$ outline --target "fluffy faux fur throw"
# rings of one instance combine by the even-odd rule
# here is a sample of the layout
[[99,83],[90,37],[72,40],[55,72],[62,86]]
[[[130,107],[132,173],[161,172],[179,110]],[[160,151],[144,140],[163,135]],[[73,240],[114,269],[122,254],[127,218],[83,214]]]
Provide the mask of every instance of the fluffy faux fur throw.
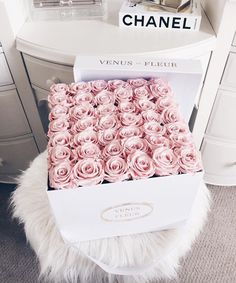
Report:
[[[20,222],[24,224],[25,233],[28,240],[35,252],[39,260],[40,265],[41,275],[46,281],[59,282],[103,283],[143,283],[157,281],[164,278],[171,278],[176,276],[176,271],[179,265],[179,259],[190,249],[192,244],[202,228],[207,216],[209,208],[209,193],[205,185],[202,184],[193,208],[192,213],[186,225],[180,227],[172,230],[111,238],[86,242],[81,243],[79,247],[74,247],[64,243],[56,226],[50,210],[49,204],[46,192],[47,186],[47,169],[46,152],[36,158],[32,163],[29,169],[24,172],[20,178],[18,187],[12,196],[12,204],[14,217],[18,218]],[[94,258],[114,268],[119,267],[132,267],[150,264],[150,268],[142,273],[127,276],[108,274],[88,258],[84,254],[88,254]]]

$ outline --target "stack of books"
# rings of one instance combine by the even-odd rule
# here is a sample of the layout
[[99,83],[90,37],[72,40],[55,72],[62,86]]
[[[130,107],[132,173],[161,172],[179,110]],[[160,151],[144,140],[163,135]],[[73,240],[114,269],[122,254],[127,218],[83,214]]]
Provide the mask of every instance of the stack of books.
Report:
[[125,0],[120,10],[119,15],[119,24],[121,27],[134,28],[142,28],[165,29],[195,31],[199,30],[201,21],[201,7],[200,0]]

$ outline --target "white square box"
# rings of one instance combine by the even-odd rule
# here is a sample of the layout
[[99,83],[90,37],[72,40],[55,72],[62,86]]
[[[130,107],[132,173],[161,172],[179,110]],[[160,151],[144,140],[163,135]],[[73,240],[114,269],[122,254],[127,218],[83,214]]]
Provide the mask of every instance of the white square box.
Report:
[[[57,190],[47,190],[49,201],[58,227],[64,240],[73,244],[84,241],[110,237],[141,233],[173,228],[184,222],[189,216],[204,173],[200,172],[195,174],[186,174],[163,177],[155,177],[143,180],[134,180],[73,189]],[[194,100],[200,85],[202,73],[200,63],[196,61],[147,59],[143,58],[131,58],[116,56],[107,56],[95,57],[77,57],[74,68],[75,81],[101,79],[124,79],[142,77],[146,78],[155,77],[167,78],[176,95],[176,99],[179,103],[186,120],[188,121],[194,105]]]

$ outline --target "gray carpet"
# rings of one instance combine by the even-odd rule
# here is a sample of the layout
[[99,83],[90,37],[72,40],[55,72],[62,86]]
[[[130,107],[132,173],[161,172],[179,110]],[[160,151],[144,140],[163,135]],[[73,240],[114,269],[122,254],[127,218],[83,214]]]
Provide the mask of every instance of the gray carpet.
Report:
[[[172,280],[164,283],[236,283],[236,223],[235,219],[236,215],[236,188],[210,187],[213,198],[212,211],[210,215],[209,220],[203,232],[194,245],[192,250],[182,262],[182,267],[179,272],[179,276],[178,280]],[[8,199],[10,194],[14,189],[14,187],[0,184],[0,283],[37,283],[38,273],[37,262],[33,252],[27,244],[22,227],[10,219],[10,215],[8,209]]]

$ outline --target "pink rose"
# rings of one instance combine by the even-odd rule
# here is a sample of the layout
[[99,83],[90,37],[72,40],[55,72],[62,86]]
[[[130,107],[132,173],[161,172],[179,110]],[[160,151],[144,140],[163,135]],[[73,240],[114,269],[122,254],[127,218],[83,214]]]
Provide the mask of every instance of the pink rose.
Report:
[[101,117],[99,121],[98,122],[98,128],[101,130],[103,130],[111,128],[117,128],[119,127],[119,123],[117,118],[116,115],[107,115],[102,117]]
[[119,135],[121,139],[127,139],[127,138],[136,136],[141,137],[143,136],[143,131],[139,128],[141,127],[130,125],[132,126],[124,126],[119,129]]
[[96,109],[96,114],[99,116],[105,116],[111,114],[115,114],[117,111],[117,107],[113,104],[106,104],[104,105],[98,105]]
[[101,153],[100,149],[98,145],[93,143],[88,142],[83,144],[82,145],[77,147],[74,152],[75,152],[77,156],[81,159],[83,159],[92,158],[97,159],[101,157]]
[[117,130],[114,128],[108,128],[110,129],[106,129],[98,132],[98,141],[101,146],[104,146],[117,138]]
[[119,116],[118,115],[120,121],[123,126],[129,126],[133,125],[132,126],[136,125],[139,126],[143,124],[143,120],[141,115],[139,114],[132,113],[128,113],[124,112],[125,113],[120,113]]
[[61,105],[55,105],[51,110],[49,115],[49,119],[50,121],[60,118],[67,118],[68,116],[68,107]]
[[189,133],[189,129],[186,123],[180,121],[178,122],[170,123],[166,125],[167,133],[168,135],[175,134],[173,133],[177,134],[182,133],[180,134],[185,134]]
[[96,160],[93,158],[86,158],[88,159],[83,159],[78,161],[73,168],[73,175],[72,177],[77,186],[85,186],[96,185],[103,182],[104,176],[104,166],[101,160]]
[[146,140],[136,136],[137,137],[131,137],[125,140],[123,140],[121,141],[123,146],[123,151],[125,155],[126,156],[127,156],[133,152],[138,151],[142,151],[147,153],[149,152],[149,148]]
[[69,112],[70,116],[70,120],[73,122],[77,122],[76,121],[85,117],[92,116],[94,116],[95,113],[94,108],[91,104],[87,103],[82,103],[84,104],[73,106],[75,107],[70,108]]
[[131,101],[133,97],[133,91],[131,87],[130,86],[126,87],[121,86],[119,87],[118,88],[114,90],[114,94],[116,99],[118,103],[124,101],[122,102],[127,101]]
[[98,140],[97,133],[93,130],[92,129],[88,129],[88,130],[83,131],[75,135],[73,139],[72,145],[75,149],[78,146],[88,142],[97,144]]
[[156,148],[153,153],[153,159],[155,166],[156,170],[156,174],[161,176],[165,176],[175,174],[177,174],[179,166],[178,167],[177,159],[172,149],[164,147],[159,147],[161,148]]
[[70,91],[73,95],[74,94],[82,92],[90,92],[91,90],[91,86],[89,82],[76,82],[78,83],[74,83],[70,84]]
[[50,87],[50,91],[51,95],[54,95],[54,93],[62,93],[67,94],[69,91],[69,87],[68,85],[63,83],[58,83],[60,84],[54,84]]
[[163,136],[165,134],[166,130],[164,126],[163,126],[159,123],[155,121],[150,121],[152,122],[148,122],[144,123],[143,127],[144,131],[145,134],[148,135],[161,135]]
[[143,118],[145,124],[145,122],[150,122],[154,121],[159,123],[163,122],[161,121],[161,117],[160,114],[153,110],[145,110],[147,111],[143,111],[141,114]]
[[96,105],[97,105],[114,104],[115,102],[115,97],[114,93],[111,92],[107,90],[104,90],[96,94],[95,98],[94,99]]
[[124,88],[130,85],[126,82],[122,80],[111,80],[109,81],[108,82],[108,86],[109,90],[113,91],[118,88],[120,87],[124,87]]
[[57,132],[53,134],[52,135],[50,138],[49,142],[49,146],[51,147],[55,147],[57,145],[65,146],[69,146],[70,144],[71,138],[71,134],[67,131],[63,131],[61,132]]
[[63,163],[59,163],[54,167],[52,167],[49,171],[49,178],[50,186],[55,189],[66,189],[71,188],[74,186],[71,180],[71,166],[70,162],[61,162]]
[[136,112],[136,108],[135,106],[132,102],[126,101],[122,101],[124,102],[120,102],[118,106],[120,112],[134,113]]
[[108,87],[108,83],[106,81],[102,80],[94,80],[96,81],[92,81],[90,82],[92,90],[93,93],[96,94],[102,91],[107,89]]
[[137,88],[147,85],[148,82],[146,82],[148,81],[142,78],[138,78],[136,79],[128,79],[127,81],[129,84],[130,85],[134,88]]
[[184,173],[195,173],[201,170],[202,170],[202,168],[200,154],[196,149],[194,146],[185,146],[175,150],[175,153],[178,159],[179,168],[179,172]]
[[166,86],[168,84],[167,81],[164,80],[160,78],[151,78],[149,81],[150,86],[152,84],[156,84],[160,86]]
[[149,86],[144,86],[134,89],[134,95],[133,95],[135,100],[137,101],[140,100],[151,100],[153,97],[152,93],[151,93],[149,88],[147,87]]
[[70,104],[68,100],[68,96],[69,97],[66,93],[62,92],[56,92],[52,94],[53,95],[48,96],[49,107],[51,107],[51,108],[57,105],[67,106],[71,105]]
[[166,148],[164,147],[169,148],[171,145],[171,143],[168,138],[165,137],[160,135],[146,135],[145,138],[148,143],[149,147],[153,150],[157,148]]
[[48,134],[49,138],[51,134],[52,136],[52,133],[59,132],[67,131],[68,130],[70,126],[68,121],[66,120],[68,119],[66,119],[62,117],[63,118],[59,118],[50,122],[49,126],[49,130]]
[[88,92],[84,92],[82,91],[78,93],[75,96],[71,97],[71,99],[74,105],[79,105],[85,103],[93,104],[94,97],[92,93]]
[[152,84],[148,87],[150,87],[151,92],[153,96],[157,98],[166,96],[171,97],[173,96],[173,93],[170,87],[167,85]]
[[161,114],[162,121],[166,124],[172,123],[180,121],[182,121],[182,116],[181,116],[178,108],[173,106],[172,105],[171,107],[164,109]]
[[71,133],[75,134],[83,131],[87,129],[94,129],[97,123],[97,119],[94,117],[93,117],[87,116],[89,117],[85,117],[80,120],[76,121],[75,124],[72,125],[71,129]]
[[50,149],[49,150],[49,162],[53,165],[60,163],[64,161],[70,161],[71,154],[71,150],[66,146],[57,145]]
[[131,175],[134,180],[137,179],[148,178],[154,175],[155,171],[153,160],[150,157],[146,152],[139,151],[135,151],[129,155],[127,159],[127,163],[130,169],[130,173]]
[[138,109],[142,112],[143,111],[152,110],[156,111],[157,107],[156,104],[151,101],[146,99],[146,98],[142,99],[141,99],[134,102],[137,109]]
[[111,142],[104,147],[103,152],[103,156],[105,159],[110,157],[113,156],[121,156],[122,154],[123,148],[119,140],[115,140]]
[[177,105],[176,103],[173,99],[173,98],[167,96],[165,97],[159,97],[156,102],[157,108],[159,113],[160,113],[164,110],[170,107],[176,107],[177,109]]
[[179,133],[172,133],[169,137],[169,138],[172,142],[172,146],[175,147],[179,147],[193,145],[193,139],[191,134],[189,133],[187,134],[183,133],[185,134]]
[[114,157],[110,157],[106,162],[105,167],[105,180],[109,181],[110,182],[120,182],[124,180],[129,179],[128,167],[127,164],[124,159],[118,156],[112,156]]

